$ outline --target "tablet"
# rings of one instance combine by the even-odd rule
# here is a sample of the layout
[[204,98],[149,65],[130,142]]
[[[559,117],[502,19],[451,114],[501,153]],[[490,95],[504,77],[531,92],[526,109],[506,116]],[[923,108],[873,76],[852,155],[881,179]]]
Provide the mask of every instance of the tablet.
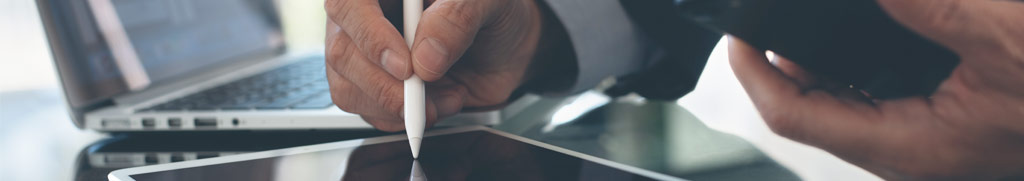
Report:
[[405,134],[344,141],[188,161],[116,170],[107,175],[110,180],[126,181],[135,180],[250,180],[261,181],[284,180],[495,180],[683,180],[671,176],[595,157],[481,126],[433,130],[426,133],[418,160],[413,160]]

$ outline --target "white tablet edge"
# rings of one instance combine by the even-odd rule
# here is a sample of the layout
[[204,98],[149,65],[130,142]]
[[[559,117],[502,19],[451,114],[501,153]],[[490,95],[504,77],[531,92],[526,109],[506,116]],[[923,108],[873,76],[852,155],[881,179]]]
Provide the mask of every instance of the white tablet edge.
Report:
[[[407,139],[405,135],[392,135],[386,136],[351,140],[311,145],[278,149],[265,151],[203,159],[147,166],[128,168],[116,170],[108,174],[108,179],[114,181],[134,181],[130,175],[195,167],[234,162],[290,155],[344,148],[387,142],[390,142]],[[424,137],[472,131],[490,129],[483,126],[470,126],[466,127],[460,127],[438,130],[424,134]]]
[[[135,181],[129,176],[131,175],[163,171],[195,167],[226,163],[282,156],[314,152],[351,147],[403,140],[407,139],[404,134],[376,137],[311,145],[256,152],[189,161],[137,167],[116,170],[108,174],[108,179],[114,181]],[[623,164],[559,147],[501,131],[482,126],[468,126],[429,131],[424,134],[424,138],[439,135],[443,135],[481,130],[536,146],[607,166],[659,180],[684,180],[675,177],[629,165]]]

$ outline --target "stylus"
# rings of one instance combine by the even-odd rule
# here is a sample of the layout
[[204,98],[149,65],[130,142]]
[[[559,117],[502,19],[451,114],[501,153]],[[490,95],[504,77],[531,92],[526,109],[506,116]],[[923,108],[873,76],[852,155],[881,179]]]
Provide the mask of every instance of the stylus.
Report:
[[[421,143],[426,122],[425,107],[425,91],[423,82],[418,76],[414,75],[404,81],[404,114],[406,131],[408,138],[412,155],[414,158],[418,158]],[[411,48],[413,43],[417,25],[420,19],[423,8],[422,0],[403,0],[403,7],[404,29],[404,35],[407,45]]]

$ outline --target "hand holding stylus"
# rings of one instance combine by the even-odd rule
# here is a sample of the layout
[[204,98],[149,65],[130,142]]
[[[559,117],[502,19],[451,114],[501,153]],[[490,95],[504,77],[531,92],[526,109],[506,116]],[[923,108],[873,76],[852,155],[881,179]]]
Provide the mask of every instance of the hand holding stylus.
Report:
[[451,116],[466,108],[490,107],[506,103],[513,91],[529,78],[536,75],[537,70],[528,70],[533,60],[541,34],[541,13],[536,0],[493,1],[463,0],[434,0],[423,12],[417,26],[411,48],[403,39],[398,29],[406,25],[400,25],[402,14],[398,0],[327,0],[325,6],[328,16],[326,51],[327,75],[334,103],[344,111],[357,114],[378,129],[386,131],[399,131],[405,129],[403,122],[404,94],[402,81],[417,76],[425,82],[424,107],[425,127],[432,125],[440,118]]

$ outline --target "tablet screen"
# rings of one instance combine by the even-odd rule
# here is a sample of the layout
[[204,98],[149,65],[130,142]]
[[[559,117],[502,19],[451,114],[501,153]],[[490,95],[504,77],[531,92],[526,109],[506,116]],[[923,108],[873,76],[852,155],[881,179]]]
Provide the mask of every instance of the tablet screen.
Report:
[[138,180],[330,180],[410,180],[411,175],[425,176],[427,180],[654,180],[648,177],[523,142],[485,131],[470,131],[459,133],[435,136],[424,138],[418,163],[419,169],[413,169],[413,161],[407,140],[403,140],[321,151],[195,167],[130,175],[131,178]]

